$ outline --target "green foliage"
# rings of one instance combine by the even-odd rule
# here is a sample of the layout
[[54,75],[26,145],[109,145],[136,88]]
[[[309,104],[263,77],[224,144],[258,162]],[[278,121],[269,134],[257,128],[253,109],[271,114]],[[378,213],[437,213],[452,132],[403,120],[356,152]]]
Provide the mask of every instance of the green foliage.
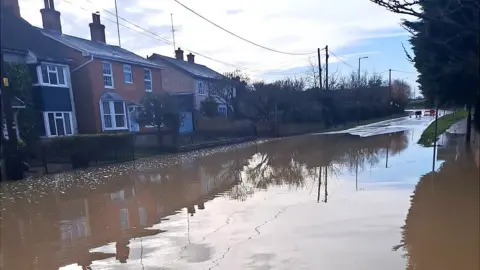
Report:
[[38,142],[38,126],[39,124],[36,118],[35,110],[33,104],[32,81],[29,74],[28,66],[24,64],[20,64],[6,63],[7,76],[9,77],[10,84],[10,88],[13,92],[13,96],[17,97],[23,101],[25,105],[25,109],[20,109],[18,114],[19,130],[21,137],[27,146],[32,147]]
[[131,160],[133,153],[133,135],[130,133],[104,133],[102,134],[81,135],[57,137],[43,141],[42,149],[44,156],[49,160],[53,160],[59,162],[71,162],[74,168],[87,167],[93,161],[99,162],[106,161],[120,161]]
[[478,48],[475,31],[469,31],[478,11],[472,5],[474,1],[460,1],[438,0],[436,1],[418,1],[422,11],[422,20],[404,21],[404,26],[414,34],[410,40],[415,56],[411,58],[420,74],[418,81],[422,93],[432,105],[437,101],[442,105],[452,102],[458,105],[462,105],[473,102],[479,98],[478,83],[477,79],[478,73]]
[[209,117],[213,117],[218,116],[218,104],[214,98],[210,96],[208,96],[205,100],[201,102],[201,112],[205,115]]
[[[443,116],[438,119],[438,126],[437,137],[443,133],[455,123],[462,119],[466,118],[468,113],[467,111],[462,109],[463,110],[457,110],[455,114],[448,114]],[[435,136],[435,120],[424,130],[418,143],[424,146],[431,146],[437,139]]]

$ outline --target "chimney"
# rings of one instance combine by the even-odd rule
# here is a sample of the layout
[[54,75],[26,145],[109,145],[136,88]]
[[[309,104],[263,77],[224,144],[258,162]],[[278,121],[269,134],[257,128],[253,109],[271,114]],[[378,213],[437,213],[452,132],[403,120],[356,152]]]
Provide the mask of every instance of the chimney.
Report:
[[175,51],[175,58],[178,60],[182,60],[183,62],[184,58],[184,51],[179,48]]
[[43,28],[47,30],[51,30],[60,32],[61,34],[62,30],[60,18],[60,12],[56,11],[54,5],[54,0],[44,0],[45,8],[40,10],[40,11],[42,15]]
[[101,24],[100,20],[100,16],[99,12],[95,12],[97,13],[92,13],[92,23],[89,24],[90,28],[91,36],[91,40],[99,42],[106,43],[105,28],[105,26]]
[[15,16],[20,17],[21,17],[20,12],[18,0],[0,0],[1,1],[3,1],[3,3],[5,10],[8,10],[14,14]]
[[190,52],[187,56],[187,58],[188,62],[192,63],[196,63],[195,62],[194,58],[195,60],[195,55],[194,55],[191,53]]

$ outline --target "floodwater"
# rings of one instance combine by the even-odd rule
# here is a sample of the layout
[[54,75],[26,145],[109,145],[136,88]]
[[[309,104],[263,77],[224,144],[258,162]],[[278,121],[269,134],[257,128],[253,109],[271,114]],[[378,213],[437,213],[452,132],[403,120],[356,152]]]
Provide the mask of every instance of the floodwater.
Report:
[[211,150],[141,160],[137,162],[47,176],[20,182],[1,184],[1,231],[0,268],[5,270],[98,269],[394,269],[480,269],[479,200],[479,171],[470,153],[453,137],[446,136],[440,140],[440,147],[434,160],[432,148],[424,148],[416,144],[421,132],[432,119],[406,119],[374,125],[373,130],[363,127],[348,132],[361,134],[320,134],[262,141]]

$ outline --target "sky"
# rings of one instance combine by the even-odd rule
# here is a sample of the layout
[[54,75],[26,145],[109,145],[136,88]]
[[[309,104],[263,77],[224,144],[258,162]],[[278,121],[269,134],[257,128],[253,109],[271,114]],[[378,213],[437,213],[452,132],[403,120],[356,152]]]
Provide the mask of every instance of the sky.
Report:
[[[270,81],[287,77],[301,77],[310,72],[310,61],[317,62],[316,50],[328,45],[331,52],[339,57],[344,63],[331,54],[329,71],[347,74],[358,69],[358,57],[369,56],[361,62],[362,73],[383,72],[384,78],[388,80],[388,68],[405,72],[392,72],[392,79],[404,79],[415,89],[417,73],[412,63],[408,61],[402,45],[410,51],[409,34],[400,25],[402,17],[372,3],[368,0],[210,0],[177,0],[205,17],[240,36],[269,48],[290,53],[314,53],[310,55],[291,55],[272,52],[250,44],[227,33],[209,23],[183,7],[173,0],[117,0],[119,16],[130,22],[120,19],[120,37],[122,47],[145,57],[154,53],[170,56],[174,55],[171,28],[171,14],[173,14],[176,46],[182,48],[187,55],[192,50],[221,62],[196,55],[195,61],[223,73],[239,69],[255,80]],[[91,13],[99,11],[102,17],[101,21],[106,27],[107,44],[119,45],[115,17],[106,11],[115,12],[115,0],[55,0],[55,8],[61,12],[62,33],[90,39],[89,25],[91,21]],[[22,17],[35,26],[42,26],[40,10],[43,6],[44,0],[19,0]],[[155,38],[128,22],[133,23],[156,34]],[[326,61],[322,55],[322,62]]]

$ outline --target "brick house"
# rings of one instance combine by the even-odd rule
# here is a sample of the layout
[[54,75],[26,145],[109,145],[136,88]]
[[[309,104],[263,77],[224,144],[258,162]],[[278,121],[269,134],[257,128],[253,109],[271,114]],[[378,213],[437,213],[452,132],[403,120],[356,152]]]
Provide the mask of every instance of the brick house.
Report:
[[[16,64],[24,64],[28,66],[29,74],[32,81],[32,100],[27,100],[29,104],[23,104],[17,97],[13,101],[13,107],[21,108],[27,106],[31,106],[35,112],[37,123],[36,127],[39,135],[43,137],[68,136],[77,133],[76,118],[69,64],[70,59],[66,55],[63,46],[43,35],[40,30],[21,18],[18,0],[3,0],[5,9],[3,13],[3,26],[1,47],[5,62]],[[18,127],[16,129],[17,137],[21,137]],[[53,0],[48,0],[47,5],[53,5]],[[17,122],[16,116],[18,111],[15,111],[15,122]]]
[[92,14],[93,21],[90,25],[91,40],[84,39],[64,34],[61,32],[60,12],[56,11],[53,5],[53,0],[45,0],[50,4],[41,10],[43,23],[42,33],[65,47],[66,55],[70,59],[70,65],[74,99],[77,113],[76,117],[79,133],[93,133],[123,131],[129,131],[136,132],[147,128],[140,125],[137,119],[141,99],[148,93],[158,93],[162,91],[162,66],[139,56],[127,50],[117,46],[106,44],[105,27],[100,21],[100,15],[96,13]]
[[[152,54],[148,59],[163,66],[164,70],[163,89],[172,94],[193,94],[193,106],[196,110],[200,110],[202,101],[209,95],[209,86],[217,80],[226,78],[223,75],[215,71],[204,65],[195,63],[195,56],[191,53],[187,55],[187,61],[184,60],[184,51],[179,48],[175,51],[176,58],[173,58],[157,54]],[[227,115],[227,104],[217,99],[218,105],[218,110],[220,114]],[[232,86],[234,93],[236,88]]]

